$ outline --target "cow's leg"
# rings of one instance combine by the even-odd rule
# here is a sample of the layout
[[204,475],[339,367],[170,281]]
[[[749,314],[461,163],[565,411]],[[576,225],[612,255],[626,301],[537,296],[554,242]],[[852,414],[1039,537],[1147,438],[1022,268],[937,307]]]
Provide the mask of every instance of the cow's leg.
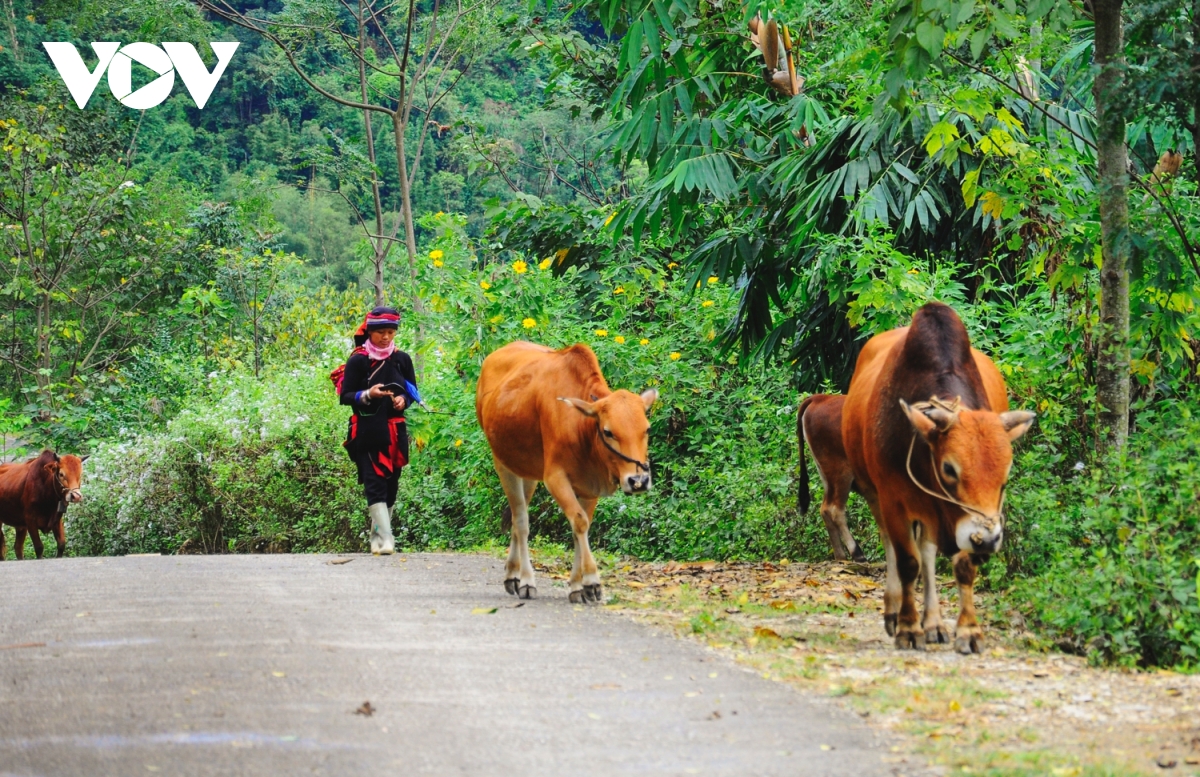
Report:
[[17,560],[24,560],[24,548],[27,531],[26,527],[16,526],[14,547],[15,555]]
[[[575,558],[569,581],[570,593],[569,597],[572,602],[599,601],[601,591],[597,569],[587,541],[587,532],[590,525],[591,511],[585,508],[576,495],[565,472],[559,470],[547,474],[544,481],[548,489],[566,516],[571,526],[575,545]],[[592,511],[595,506],[595,500],[588,500]]]
[[983,632],[977,620],[973,597],[973,589],[977,572],[977,563],[968,551],[960,551],[952,559],[960,600],[960,612],[956,629],[955,649],[962,654],[978,653],[982,651],[983,643]]
[[853,482],[852,474],[847,470],[826,481],[825,495],[822,503],[821,514],[830,537],[836,560],[852,558],[856,561],[866,562],[865,556],[849,530],[846,507]]
[[924,593],[924,615],[921,626],[925,632],[926,642],[947,644],[951,641],[948,630],[944,625],[941,617],[936,574],[937,545],[929,536],[927,531],[922,530],[920,539],[921,563]]
[[509,554],[506,562],[505,579],[504,583],[506,591],[523,599],[536,598],[537,592],[534,572],[530,558],[528,546],[529,527],[528,500],[537,481],[526,481],[496,462],[496,469],[510,506],[512,517]]
[[36,528],[28,529],[28,533],[33,545],[35,553],[35,557],[39,559],[43,558],[44,546],[42,539],[40,535],[40,531]]
[[579,570],[578,576],[582,584],[582,594],[584,601],[591,603],[599,603],[604,599],[596,562],[590,549],[588,534],[598,499],[579,499],[580,503],[586,512],[587,524],[582,534],[575,533],[576,564],[575,568]]
[[62,558],[65,554],[66,543],[64,521],[61,515],[54,528],[54,534],[56,542],[56,558]]
[[915,603],[915,584],[920,572],[920,559],[914,538],[914,532],[909,518],[905,515],[902,523],[907,524],[903,531],[889,533],[895,558],[895,567],[900,586],[900,603],[897,619],[895,642],[896,648],[923,650],[925,646],[925,635],[919,624],[919,617]]
[[0,561],[7,560],[7,545],[6,532],[2,524],[0,526]]

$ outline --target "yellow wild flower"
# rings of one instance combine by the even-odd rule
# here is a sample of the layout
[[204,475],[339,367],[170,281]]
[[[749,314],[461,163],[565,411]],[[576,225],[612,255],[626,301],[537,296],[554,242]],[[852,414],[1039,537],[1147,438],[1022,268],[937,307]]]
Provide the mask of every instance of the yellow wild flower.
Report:
[[444,262],[440,259],[435,259],[433,262],[433,266],[437,268],[440,268],[444,266]]
[[619,343],[617,344],[622,344],[625,342],[625,338],[622,336],[618,335],[614,337],[614,342]]
[[639,342],[640,345],[645,346],[649,345],[649,340],[645,338],[642,338]]
[[604,337],[608,337],[608,331],[605,329],[597,329],[593,331],[597,336]]
[[429,258],[436,260],[441,260],[444,256],[444,252],[440,249],[434,249],[429,252]]
[[618,286],[613,292],[615,295],[620,294],[624,294],[626,290],[621,286]]
[[703,308],[707,308],[711,307],[715,304],[713,300],[705,300],[701,303]]
[[463,445],[463,440],[461,439],[456,439],[454,443],[454,447],[459,447]]
[[535,319],[527,317],[522,320],[522,326],[526,329],[531,329],[536,327],[537,323]]
[[491,284],[487,281],[480,281],[480,287],[485,291],[491,288]]
[[681,357],[681,353],[677,352],[671,352],[668,357],[673,361],[678,361]]
[[540,270],[545,270],[550,268],[552,261],[549,257],[542,260],[538,265]]
[[512,268],[515,273],[519,274],[523,274],[527,272],[528,266],[526,262],[522,260],[517,260],[512,264]]
[[718,283],[719,280],[717,276],[710,276],[707,280],[708,285],[712,285]]

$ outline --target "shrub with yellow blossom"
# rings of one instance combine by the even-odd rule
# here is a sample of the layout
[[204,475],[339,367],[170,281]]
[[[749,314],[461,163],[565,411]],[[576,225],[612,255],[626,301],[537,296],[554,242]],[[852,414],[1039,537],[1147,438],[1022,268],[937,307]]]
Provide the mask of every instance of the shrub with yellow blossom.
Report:
[[522,260],[516,260],[511,266],[513,271],[518,274],[523,274],[527,272],[528,266],[526,262]]

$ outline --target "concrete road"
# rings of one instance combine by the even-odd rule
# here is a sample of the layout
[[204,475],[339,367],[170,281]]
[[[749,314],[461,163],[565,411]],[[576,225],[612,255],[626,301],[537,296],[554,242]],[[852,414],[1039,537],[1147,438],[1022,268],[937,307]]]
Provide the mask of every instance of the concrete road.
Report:
[[[541,598],[521,606],[504,592],[502,562],[482,556],[416,554],[390,557],[309,555],[88,558],[0,563],[0,775],[410,775],[822,775],[890,775],[885,746],[850,713],[747,671],[722,658],[600,608],[569,605],[565,588],[540,578]],[[374,714],[357,714],[367,701]]]

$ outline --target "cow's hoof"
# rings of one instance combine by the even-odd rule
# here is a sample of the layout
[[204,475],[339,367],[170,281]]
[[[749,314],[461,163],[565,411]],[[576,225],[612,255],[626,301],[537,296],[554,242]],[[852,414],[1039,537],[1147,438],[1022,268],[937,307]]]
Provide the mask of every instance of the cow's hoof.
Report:
[[984,642],[981,630],[959,630],[955,643],[955,648],[958,653],[965,655],[981,653]]
[[859,545],[856,543],[851,555],[854,561],[860,563],[868,563],[867,558]]
[[926,642],[930,644],[951,644],[951,637],[949,631],[942,623],[935,624],[924,627]]
[[571,591],[569,595],[569,601],[574,604],[581,604],[585,602],[585,593],[583,589]]
[[886,632],[889,637],[894,637],[896,634],[897,621],[898,617],[896,613],[884,614],[884,623]]
[[520,583],[519,578],[510,578],[504,580],[504,586],[507,593],[511,595],[517,595],[518,593]]
[[905,626],[901,625],[898,629],[895,638],[895,645],[897,649],[909,649],[921,651],[925,650],[926,646],[925,633],[915,626]]
[[535,586],[531,585],[519,585],[518,594],[520,599],[532,600],[537,598],[537,590]]
[[583,590],[585,602],[592,603],[599,603],[603,601],[602,586],[599,584],[591,584],[589,585],[585,585]]

